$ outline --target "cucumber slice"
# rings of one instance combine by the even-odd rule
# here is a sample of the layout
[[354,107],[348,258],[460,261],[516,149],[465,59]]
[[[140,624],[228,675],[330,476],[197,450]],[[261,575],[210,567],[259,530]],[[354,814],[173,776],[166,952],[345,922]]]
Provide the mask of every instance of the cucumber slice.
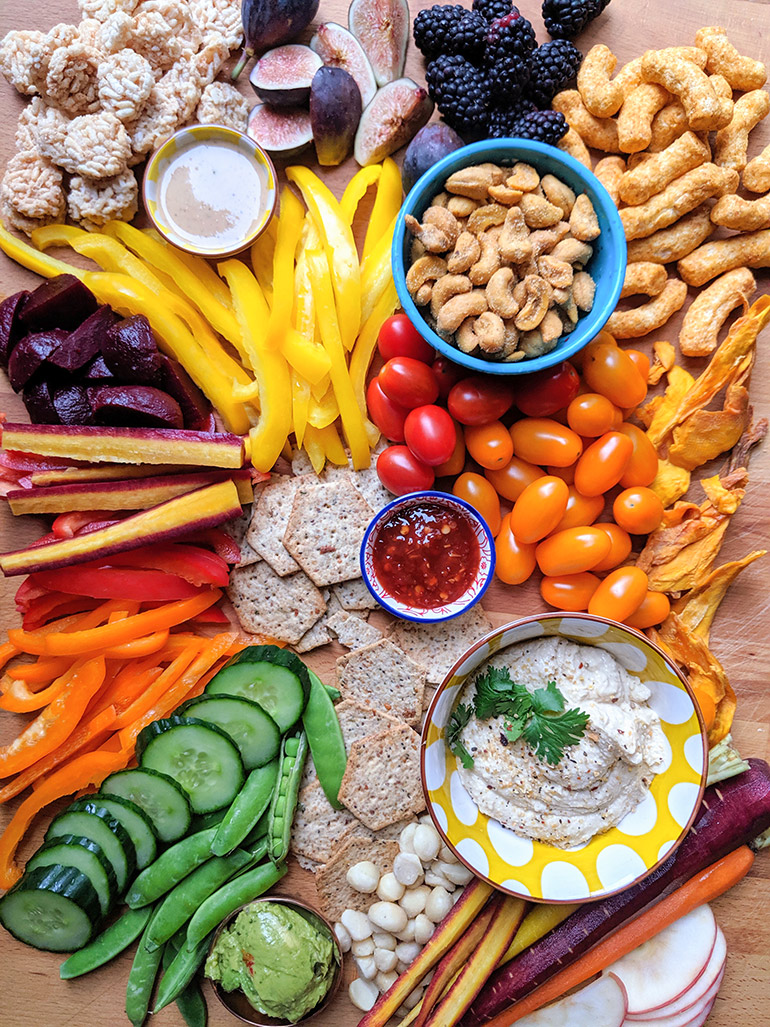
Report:
[[187,701],[175,711],[176,715],[193,717],[221,728],[232,738],[239,750],[246,770],[251,770],[269,763],[279,752],[281,734],[274,720],[256,703],[246,699],[232,696],[203,695]]
[[232,739],[220,728],[197,719],[174,716],[152,722],[139,733],[136,745],[136,752],[142,767],[162,772],[173,778],[187,794],[193,811],[203,813],[228,806],[241,788],[245,779],[244,767],[238,749]]
[[89,880],[97,893],[102,915],[106,915],[112,904],[118,900],[119,896],[116,876],[112,865],[99,844],[87,837],[72,835],[63,835],[44,843],[30,859],[25,867],[27,874],[37,867],[61,866],[78,868]]
[[116,772],[105,779],[99,792],[129,799],[149,816],[161,841],[165,843],[176,841],[189,831],[192,813],[187,795],[171,776],[141,767]]
[[79,803],[80,808],[76,809],[67,808],[52,821],[44,837],[45,842],[68,834],[89,838],[99,844],[113,867],[117,880],[118,890],[122,894],[136,870],[136,855],[134,845],[125,829],[107,810],[96,803],[86,800]]
[[270,715],[283,734],[295,725],[300,719],[309,695],[310,683],[307,668],[297,656],[275,646],[266,645],[247,648],[233,658],[206,686],[205,693],[211,695],[229,695],[245,698],[257,703]]
[[[105,809],[124,827],[135,847],[137,870],[141,870],[157,857],[158,835],[148,815],[137,805],[125,797],[108,795],[100,791],[97,804]],[[84,800],[77,800],[70,805],[70,809],[82,808],[81,804]]]
[[0,901],[0,923],[17,939],[38,949],[59,952],[70,952],[81,948],[91,939],[101,919],[99,900],[93,885],[85,874],[73,867],[53,866],[39,866],[24,875]]

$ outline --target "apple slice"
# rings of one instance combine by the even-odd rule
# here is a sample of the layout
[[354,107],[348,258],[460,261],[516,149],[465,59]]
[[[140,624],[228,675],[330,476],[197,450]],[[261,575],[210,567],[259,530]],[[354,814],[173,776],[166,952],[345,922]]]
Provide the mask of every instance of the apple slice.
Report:
[[655,936],[609,966],[603,973],[614,973],[626,988],[629,1015],[644,1013],[648,1020],[652,1011],[668,1004],[685,992],[699,978],[706,968],[716,941],[717,927],[711,908],[705,903],[677,920]]
[[141,463],[160,464],[170,463],[203,466],[240,468],[244,462],[243,441],[239,436],[227,433],[210,433],[180,429],[92,427],[8,423],[2,426],[2,442],[4,449],[92,462]]
[[649,1021],[691,1010],[692,1006],[699,1002],[724,970],[727,951],[726,941],[723,933],[718,926],[714,947],[708,962],[702,974],[697,979],[692,986],[667,1005],[641,1013],[628,1015],[628,1021]]
[[607,974],[578,991],[573,993],[518,1020],[517,1027],[583,1027],[620,1027],[624,1022],[626,1014],[626,994],[622,984],[613,974]]
[[626,1019],[626,1024],[646,1025],[644,1027],[701,1027],[706,1021],[713,1005],[722,982],[724,974],[724,968],[707,991],[693,1006],[674,1014],[661,1017],[648,1017],[644,1019]]

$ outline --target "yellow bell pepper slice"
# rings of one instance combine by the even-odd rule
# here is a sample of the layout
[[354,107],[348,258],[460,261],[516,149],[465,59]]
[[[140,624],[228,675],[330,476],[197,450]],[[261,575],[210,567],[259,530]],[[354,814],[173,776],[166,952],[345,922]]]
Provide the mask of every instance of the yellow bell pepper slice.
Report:
[[326,460],[326,455],[322,440],[319,436],[318,429],[314,429],[311,425],[308,425],[305,434],[303,446],[316,475],[320,475],[323,470]]
[[266,344],[276,350],[282,345],[291,323],[295,269],[295,254],[299,243],[305,217],[305,212],[301,202],[287,185],[281,194],[281,203],[273,263],[273,303],[269,310]]
[[174,247],[154,229],[146,228],[142,232],[151,239],[159,243],[167,249],[171,249],[174,255],[200,280],[202,284],[220,304],[228,309],[232,310],[232,299],[226,285],[216,274],[209,263],[203,258]]
[[391,249],[395,225],[395,217],[361,267],[362,297],[362,323],[368,319],[392,278]]
[[346,187],[340,202],[342,212],[348,223],[352,226],[359,204],[368,190],[379,181],[382,171],[382,165],[374,164],[362,168],[355,174]]
[[403,191],[401,173],[399,167],[389,156],[383,163],[375,199],[366,232],[362,256],[362,262],[371,254],[387,231],[399,212],[402,203]]
[[272,306],[273,282],[273,261],[277,232],[278,217],[273,217],[266,228],[250,247],[250,258],[253,272],[268,303]]
[[69,274],[83,281],[87,272],[83,269],[69,264],[40,252],[8,231],[0,220],[0,250],[23,267],[45,278],[50,278],[63,274]]
[[293,369],[307,379],[311,384],[316,383],[328,375],[331,365],[331,361],[328,354],[323,347],[308,339],[296,330],[289,328],[283,340],[281,350]]
[[311,212],[321,234],[329,265],[339,320],[341,339],[345,350],[351,350],[359,330],[361,317],[361,288],[359,260],[351,228],[344,216],[339,203],[325,184],[308,168],[294,165],[286,170],[287,178],[299,187],[306,205]]
[[348,466],[348,458],[338,432],[334,424],[332,424],[324,428],[317,429],[319,439],[324,449],[325,454],[328,461],[338,466]]
[[320,402],[326,394],[330,386],[331,380],[330,376],[327,374],[317,383],[311,385],[311,393],[313,398],[318,402]]
[[308,423],[308,414],[311,395],[310,383],[295,371],[292,371],[292,417],[297,447],[302,448],[306,428]]
[[295,270],[294,293],[294,308],[293,312],[294,326],[299,334],[310,340],[315,340],[315,311],[313,294],[308,271],[304,244],[297,257]]
[[237,260],[228,260],[220,264],[218,269],[225,279],[232,294],[235,312],[245,344],[259,358],[253,369],[258,383],[261,412],[258,424],[250,430],[251,450],[251,461],[258,470],[269,471],[281,453],[292,427],[292,401],[291,378],[288,364],[281,353],[267,346],[264,336],[264,321],[260,320],[261,305],[253,300],[259,285],[246,264]]
[[331,386],[321,400],[311,399],[308,415],[308,423],[315,428],[322,429],[327,427],[335,421],[339,415],[339,407],[332,387]]
[[[392,279],[385,291],[376,304],[372,312],[364,323],[350,358],[349,373],[357,401],[362,412],[366,415],[366,378],[375,350],[379,333],[384,321],[398,308],[399,302]],[[381,433],[367,417],[365,424],[370,446],[375,447]]]

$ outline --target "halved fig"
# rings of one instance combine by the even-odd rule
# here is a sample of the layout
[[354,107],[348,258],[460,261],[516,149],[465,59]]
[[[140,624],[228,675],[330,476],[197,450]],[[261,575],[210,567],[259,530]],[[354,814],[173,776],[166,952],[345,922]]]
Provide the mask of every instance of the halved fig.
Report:
[[25,303],[21,316],[21,323],[27,331],[40,331],[53,328],[74,329],[97,309],[97,302],[94,296],[81,281],[72,275],[64,274],[45,281],[33,291]]
[[261,56],[254,66],[250,75],[250,82],[255,92],[262,101],[281,107],[292,107],[305,105],[309,99],[311,84],[313,77],[323,63],[320,57],[306,45],[290,44],[270,50]]
[[202,431],[215,431],[215,425],[210,405],[202,393],[197,387],[182,366],[174,359],[162,355],[161,383],[163,388],[181,407],[185,428]]
[[316,15],[320,0],[242,0],[241,13],[244,32],[244,50],[231,74],[231,79],[236,80],[250,58],[260,51],[286,43],[297,37]]
[[337,23],[330,22],[321,25],[310,41],[310,46],[321,58],[324,65],[341,68],[353,77],[359,87],[363,106],[366,107],[372,100],[377,90],[377,84],[372,67],[361,45],[352,33]]
[[84,367],[100,352],[108,331],[118,319],[114,313],[107,305],[100,307],[64,339],[63,343],[48,357],[48,363],[63,370],[71,372],[77,371]]
[[410,78],[401,78],[382,87],[362,114],[354,145],[354,157],[361,166],[378,163],[405,145],[430,118],[434,105],[427,92]]
[[248,121],[247,134],[274,157],[285,158],[293,157],[309,145],[313,137],[309,112],[303,109],[275,109],[266,104],[259,104],[254,107],[250,113]]
[[323,166],[339,165],[351,152],[362,111],[361,93],[355,81],[343,68],[321,66],[313,78],[310,95],[310,116],[318,163]]
[[0,306],[0,366],[6,367],[12,348],[22,333],[20,327],[20,315],[26,301],[30,294],[26,289],[4,298]]
[[56,390],[53,396],[53,404],[61,425],[91,425],[95,423],[95,419],[89,399],[88,390],[80,384],[72,384],[60,389]]
[[102,353],[108,368],[125,383],[142,383],[153,379],[159,374],[161,364],[159,351],[148,320],[144,315],[133,315],[112,325],[105,335],[102,347]]
[[158,427],[178,429],[183,427],[182,411],[178,403],[167,393],[154,387],[135,385],[92,388],[87,391],[91,409],[99,423],[127,427]]
[[50,356],[65,340],[68,334],[65,330],[59,328],[28,334],[17,343],[10,356],[8,366],[8,375],[12,388],[18,393],[42,367],[44,363]]
[[419,130],[409,144],[406,150],[402,167],[402,181],[404,190],[407,194],[414,184],[424,173],[445,156],[465,145],[460,136],[451,128],[442,122],[437,122],[426,125]]
[[410,33],[410,14],[407,0],[353,0],[348,11],[348,28],[361,45],[371,65],[378,85],[382,86],[399,78],[403,73],[407,46]]
[[43,380],[28,386],[23,390],[22,398],[31,422],[39,424],[59,424],[60,420],[54,404],[49,382]]

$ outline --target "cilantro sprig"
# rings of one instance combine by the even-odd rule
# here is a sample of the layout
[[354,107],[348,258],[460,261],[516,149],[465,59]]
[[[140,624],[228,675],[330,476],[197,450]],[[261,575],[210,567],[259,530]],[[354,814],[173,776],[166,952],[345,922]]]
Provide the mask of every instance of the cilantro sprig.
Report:
[[477,680],[473,706],[461,704],[454,711],[447,726],[446,739],[451,752],[459,758],[466,769],[473,768],[473,758],[462,743],[460,735],[474,713],[480,721],[500,716],[504,718],[503,734],[509,743],[523,738],[541,761],[546,761],[551,765],[557,765],[564,756],[565,749],[578,743],[584,733],[590,715],[576,708],[565,710],[565,699],[553,680],[547,683],[547,687],[535,689],[531,692],[523,685],[512,680],[507,668],[489,667]]

